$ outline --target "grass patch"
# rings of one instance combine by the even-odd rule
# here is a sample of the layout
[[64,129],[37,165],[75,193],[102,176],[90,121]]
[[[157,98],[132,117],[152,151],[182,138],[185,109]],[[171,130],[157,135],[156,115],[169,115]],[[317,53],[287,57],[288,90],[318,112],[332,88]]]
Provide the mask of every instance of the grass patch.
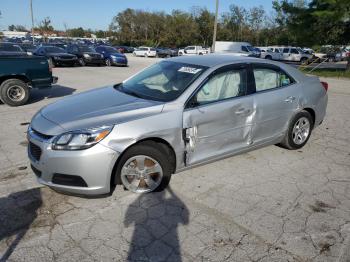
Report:
[[350,78],[350,70],[340,69],[327,69],[319,68],[321,69],[316,69],[310,73],[307,71],[310,71],[310,69],[308,70],[302,70],[303,73],[305,73],[322,77],[327,77],[346,78]]

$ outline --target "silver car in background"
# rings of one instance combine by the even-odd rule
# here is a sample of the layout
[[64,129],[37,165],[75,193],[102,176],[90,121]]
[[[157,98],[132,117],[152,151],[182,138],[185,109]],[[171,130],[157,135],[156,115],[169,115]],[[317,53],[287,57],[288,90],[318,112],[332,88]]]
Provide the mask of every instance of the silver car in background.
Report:
[[287,65],[272,61],[227,55],[210,55],[206,56],[185,56],[164,60],[149,67],[121,83],[114,86],[97,89],[71,96],[44,107],[34,116],[28,130],[28,153],[32,168],[39,182],[60,191],[91,195],[109,193],[114,185],[121,184],[131,192],[142,193],[163,190],[168,184],[172,174],[206,163],[265,146],[279,144],[288,149],[297,149],[303,147],[310,137],[312,130],[322,122],[325,116],[327,103],[327,83],[322,83],[315,77],[310,77]]

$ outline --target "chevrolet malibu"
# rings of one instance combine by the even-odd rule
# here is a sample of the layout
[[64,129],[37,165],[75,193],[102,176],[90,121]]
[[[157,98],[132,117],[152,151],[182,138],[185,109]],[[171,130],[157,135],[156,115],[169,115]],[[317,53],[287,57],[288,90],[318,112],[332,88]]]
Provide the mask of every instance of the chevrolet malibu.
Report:
[[252,58],[236,57],[228,55],[209,55],[207,56],[186,56],[168,59],[155,64],[124,81],[113,86],[93,90],[65,98],[41,109],[33,118],[28,130],[28,153],[32,168],[40,183],[64,192],[91,195],[109,193],[115,184],[121,184],[131,192],[142,193],[163,190],[168,184],[172,174],[206,163],[265,146],[278,144],[288,149],[299,149],[306,144],[314,128],[321,124],[325,116],[327,103],[327,83],[320,82],[316,77],[305,76],[296,69],[281,63]]

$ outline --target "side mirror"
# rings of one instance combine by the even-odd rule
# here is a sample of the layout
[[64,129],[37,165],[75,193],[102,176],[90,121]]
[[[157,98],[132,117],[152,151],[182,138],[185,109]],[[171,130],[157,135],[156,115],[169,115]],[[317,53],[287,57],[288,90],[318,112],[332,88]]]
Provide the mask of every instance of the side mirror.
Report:
[[187,105],[186,108],[194,108],[198,106],[199,106],[199,104],[197,100],[197,96],[195,94],[190,100]]

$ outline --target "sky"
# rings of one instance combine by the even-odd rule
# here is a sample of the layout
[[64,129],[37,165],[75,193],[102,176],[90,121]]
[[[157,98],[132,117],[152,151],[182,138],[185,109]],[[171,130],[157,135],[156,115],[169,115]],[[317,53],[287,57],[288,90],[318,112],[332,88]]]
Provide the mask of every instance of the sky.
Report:
[[[180,9],[188,12],[192,6],[197,6],[206,7],[213,12],[215,11],[215,0],[33,0],[34,20],[36,24],[46,17],[50,17],[54,28],[60,30],[64,30],[64,23],[69,28],[79,27],[88,28],[95,30],[106,30],[111,22],[112,18],[119,12],[127,8],[140,9],[148,11],[161,11],[170,12],[174,9]],[[5,30],[10,24],[23,25],[30,29],[31,24],[29,4],[30,0],[0,0],[0,30]],[[268,13],[272,8],[272,0],[220,0],[219,8],[219,12],[223,12],[228,11],[229,5],[234,4],[247,8],[262,5]]]

